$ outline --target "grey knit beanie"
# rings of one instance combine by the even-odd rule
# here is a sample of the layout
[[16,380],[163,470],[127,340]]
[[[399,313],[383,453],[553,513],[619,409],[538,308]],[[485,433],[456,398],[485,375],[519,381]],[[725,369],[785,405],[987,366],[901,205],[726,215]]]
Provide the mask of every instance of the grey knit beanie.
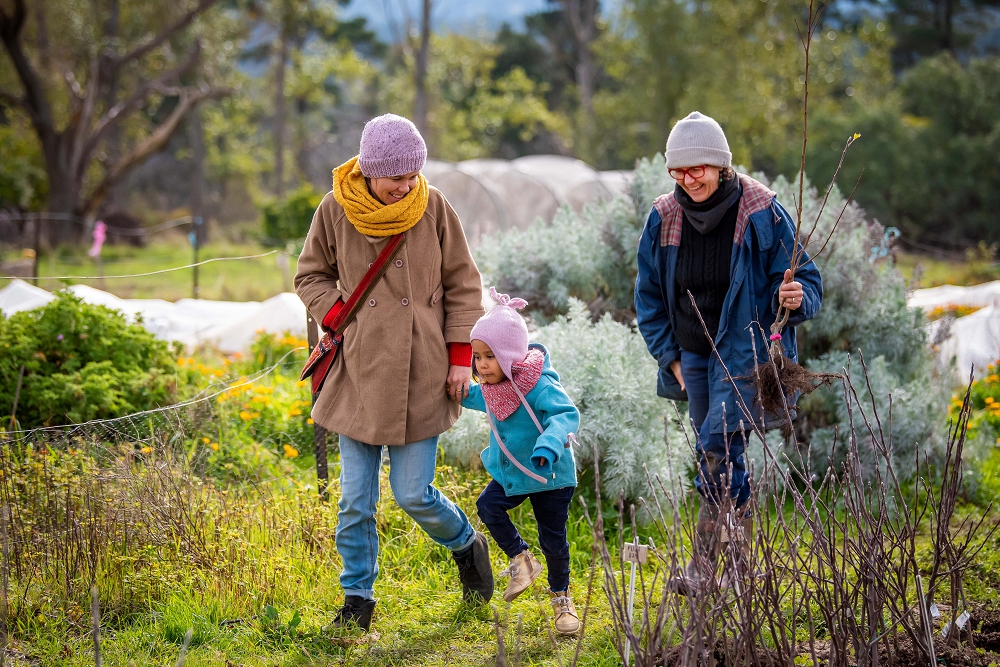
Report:
[[426,144],[415,125],[407,119],[393,114],[384,114],[368,121],[363,130],[360,144],[359,165],[364,176],[370,178],[375,178],[399,176],[421,170],[426,162],[427,154]]
[[666,146],[666,165],[668,169],[708,165],[724,168],[731,166],[732,156],[725,134],[717,121],[697,111],[695,111],[676,123],[669,134]]

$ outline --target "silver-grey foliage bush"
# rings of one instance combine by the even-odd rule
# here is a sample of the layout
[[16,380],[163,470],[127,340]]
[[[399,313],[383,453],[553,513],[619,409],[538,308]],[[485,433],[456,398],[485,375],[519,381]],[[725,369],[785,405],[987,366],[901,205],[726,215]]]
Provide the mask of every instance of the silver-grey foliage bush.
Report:
[[[830,242],[816,260],[824,281],[824,301],[819,315],[800,327],[800,351],[807,367],[814,371],[841,372],[849,363],[854,365],[854,389],[869,407],[873,397],[883,419],[891,418],[894,466],[897,473],[907,478],[914,475],[918,451],[922,459],[938,460],[944,451],[947,403],[951,388],[945,379],[935,376],[927,338],[924,313],[906,306],[907,283],[890,261],[877,259],[879,246],[885,242],[884,228],[876,222],[867,222],[863,211],[855,202],[845,208],[846,198],[835,188],[819,221],[809,249],[814,255],[830,236]],[[803,412],[799,422],[799,435],[812,445],[812,462],[820,475],[830,462],[839,470],[846,453],[844,446],[833,448],[835,433],[843,445],[851,425],[841,385],[820,389],[800,402]],[[808,185],[803,201],[803,230],[809,232],[823,202],[817,190]],[[798,194],[797,182],[780,177],[769,185],[791,209]],[[863,450],[871,438],[863,415],[854,412],[853,425],[862,458],[870,455]],[[868,367],[871,393],[859,369],[862,355]]]
[[[839,371],[859,349],[870,367],[880,409],[887,417],[890,391],[897,470],[910,475],[917,450],[924,456],[940,457],[944,434],[947,402],[951,387],[933,372],[923,313],[906,307],[907,286],[902,276],[880,250],[885,241],[884,230],[877,222],[869,222],[856,203],[844,208],[845,197],[835,188],[819,222],[809,250],[815,255],[833,230],[828,246],[816,260],[824,281],[824,305],[818,317],[800,327],[800,357],[811,370]],[[595,319],[605,312],[630,326],[634,320],[633,299],[637,242],[654,198],[674,188],[661,155],[639,161],[628,195],[588,206],[578,214],[565,207],[550,225],[540,221],[523,231],[513,230],[483,242],[477,257],[487,279],[504,291],[529,299],[540,321],[569,312],[572,297],[584,301]],[[800,441],[813,444],[812,461],[823,468],[835,432],[850,428],[840,387],[822,389],[802,400],[796,435]],[[759,172],[753,176],[771,187],[793,216],[798,193],[797,181],[779,177],[772,182]],[[819,192],[810,185],[803,196],[804,232],[809,230],[823,202]],[[623,439],[613,448],[622,461],[639,460],[630,448],[639,447],[635,440]],[[673,411],[655,396],[655,387],[650,383],[641,389],[659,410]],[[568,384],[574,382],[573,372],[592,373],[592,368],[561,369]],[[610,412],[626,413],[635,408],[629,402],[615,398],[619,403]],[[607,375],[604,368],[590,374],[590,382]],[[594,396],[603,393],[600,386],[593,387]],[[843,209],[843,215],[835,230],[834,223]],[[841,458],[834,448],[835,465]]]
[[617,498],[622,494],[630,500],[649,495],[646,473],[659,476],[665,487],[686,484],[686,468],[694,459],[683,433],[668,415],[666,435],[664,417],[669,405],[656,396],[657,365],[649,355],[642,337],[633,329],[615,321],[607,314],[593,323],[586,307],[580,300],[571,299],[569,312],[539,330],[537,340],[549,348],[553,366],[560,375],[560,381],[581,412],[580,449],[576,453],[578,470],[585,471],[593,468],[593,448],[596,443],[600,454],[602,490],[606,497]]
[[[640,496],[649,497],[646,471],[659,477],[665,489],[672,492],[686,487],[688,475],[686,469],[694,459],[682,429],[675,424],[673,412],[655,393],[657,366],[648,353],[641,337],[634,329],[616,322],[608,315],[593,323],[584,302],[570,298],[568,312],[537,331],[535,340],[549,348],[551,362],[567,392],[581,411],[581,428],[577,435],[581,446],[575,453],[579,474],[586,475],[593,466],[593,450],[595,443],[600,453],[602,492],[614,499],[621,495],[633,502]],[[441,443],[447,462],[474,468],[489,436],[489,428],[483,414],[466,410],[453,428],[442,436]],[[668,426],[665,431],[665,412]]]

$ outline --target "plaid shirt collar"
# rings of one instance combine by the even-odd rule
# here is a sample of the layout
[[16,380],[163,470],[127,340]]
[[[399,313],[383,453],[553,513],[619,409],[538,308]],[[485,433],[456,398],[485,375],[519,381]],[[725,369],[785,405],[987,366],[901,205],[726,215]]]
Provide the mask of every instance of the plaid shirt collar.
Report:
[[[758,181],[746,175],[738,174],[744,192],[740,200],[734,237],[734,244],[742,245],[747,225],[751,216],[771,206],[775,193]],[[660,246],[680,246],[683,211],[671,192],[660,196],[653,203],[661,218]]]

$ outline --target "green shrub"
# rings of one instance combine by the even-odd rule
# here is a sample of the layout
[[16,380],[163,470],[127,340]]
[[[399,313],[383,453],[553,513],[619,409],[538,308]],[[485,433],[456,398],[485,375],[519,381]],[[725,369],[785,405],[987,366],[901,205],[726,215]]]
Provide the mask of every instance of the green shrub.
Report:
[[120,416],[171,403],[176,393],[175,362],[166,343],[158,340],[139,324],[129,324],[120,313],[103,306],[87,304],[70,293],[57,293],[56,298],[44,307],[0,319],[0,412],[6,415],[4,427],[12,411],[20,368],[24,366],[24,375],[19,397],[16,416],[21,428],[67,424]]
[[311,184],[306,183],[281,200],[272,201],[262,205],[263,227],[264,242],[273,245],[284,245],[286,241],[303,239],[307,233],[316,209],[323,198],[323,194],[316,191]]

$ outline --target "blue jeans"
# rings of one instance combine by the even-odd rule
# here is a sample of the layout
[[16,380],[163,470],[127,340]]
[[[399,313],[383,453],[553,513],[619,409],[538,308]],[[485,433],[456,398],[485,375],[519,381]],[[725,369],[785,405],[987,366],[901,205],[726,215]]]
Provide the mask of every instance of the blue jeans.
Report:
[[[741,507],[750,499],[750,480],[746,467],[744,434],[738,431],[729,434],[711,433],[707,416],[713,401],[709,375],[709,358],[683,349],[681,355],[681,367],[689,402],[689,414],[697,433],[697,450],[699,461],[699,472],[695,478],[696,489],[707,501],[717,505],[727,493],[737,507]],[[738,406],[727,406],[726,409],[739,409]],[[729,469],[730,463],[732,468],[730,477]]]
[[576,487],[568,487],[523,495],[507,496],[502,486],[492,479],[477,500],[477,508],[479,516],[500,548],[511,559],[528,548],[507,513],[529,499],[537,522],[539,546],[546,560],[549,586],[553,592],[566,591],[570,580],[570,550],[567,538],[567,522],[570,504]]
[[[354,595],[369,599],[375,598],[373,588],[378,572],[378,554],[379,542],[375,517],[379,495],[379,474],[382,462],[382,446],[374,446],[340,435],[341,486],[336,543],[343,565],[340,581],[346,595]],[[436,542],[453,551],[459,551],[471,545],[476,533],[464,512],[433,486],[438,440],[436,436],[419,442],[388,447],[390,463],[389,479],[392,492],[399,506]]]

